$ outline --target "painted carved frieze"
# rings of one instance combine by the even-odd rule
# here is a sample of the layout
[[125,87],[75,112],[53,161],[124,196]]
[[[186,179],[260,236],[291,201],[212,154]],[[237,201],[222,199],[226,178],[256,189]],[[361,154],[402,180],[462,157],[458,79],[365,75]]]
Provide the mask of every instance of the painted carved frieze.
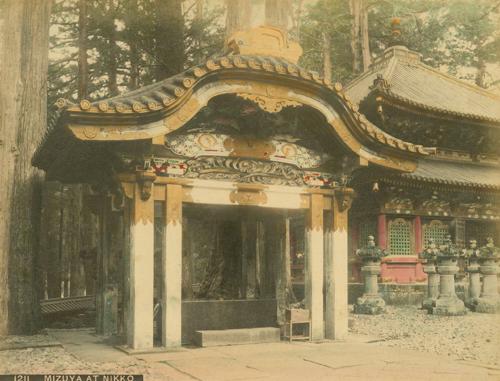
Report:
[[464,190],[452,189],[438,190],[430,188],[420,188],[401,186],[395,186],[386,184],[374,194],[374,198],[377,202],[381,211],[386,213],[419,215],[432,217],[430,216],[452,217],[472,219],[491,220],[500,220],[500,198],[497,194],[489,193],[483,193],[479,194],[475,191],[471,189],[462,189]]
[[426,199],[421,200],[420,207],[423,213],[429,215],[450,216],[452,213],[451,208],[451,204],[450,199],[440,192],[434,191],[426,197]]
[[317,168],[323,163],[324,159],[322,155],[312,150],[288,141],[282,141],[274,139],[265,140],[246,136],[233,136],[217,133],[195,133],[191,134],[180,134],[172,136],[167,135],[165,139],[165,145],[174,153],[180,156],[196,158],[202,156],[223,156],[228,157],[235,156],[262,159],[295,165],[300,168]]
[[291,164],[253,159],[234,157],[205,156],[197,158],[189,159],[155,158],[145,162],[145,169],[152,169],[157,176],[166,177],[176,177],[234,181],[245,183],[256,183],[270,185],[325,187],[332,188],[338,186],[338,182],[331,174],[315,171],[305,171]]

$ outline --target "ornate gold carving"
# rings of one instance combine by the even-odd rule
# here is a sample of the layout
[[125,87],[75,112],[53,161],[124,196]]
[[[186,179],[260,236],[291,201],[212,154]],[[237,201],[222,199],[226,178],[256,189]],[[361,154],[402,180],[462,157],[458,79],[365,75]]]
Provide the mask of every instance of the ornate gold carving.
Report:
[[122,113],[128,112],[127,111],[127,106],[121,103],[117,103],[116,105],[115,103],[115,108],[117,112]]
[[85,111],[90,109],[91,108],[91,104],[89,100],[84,99],[80,101],[80,108]]
[[243,190],[239,189],[231,191],[229,198],[230,198],[231,203],[242,205],[263,205],[267,203],[267,196],[263,191],[259,190],[256,191],[252,190]]
[[139,113],[144,111],[144,107],[141,103],[137,102],[134,102],[132,105],[132,110],[135,112]]
[[56,107],[60,109],[64,108],[67,104],[67,103],[66,99],[62,98],[59,98],[55,103]]
[[209,60],[206,62],[206,66],[208,69],[213,71],[214,70],[220,69],[220,66],[213,60]]
[[303,105],[296,101],[285,99],[281,99],[271,98],[266,96],[244,93],[236,94],[245,99],[250,100],[257,104],[261,109],[267,112],[274,113],[280,112],[283,108],[288,107],[297,107]]
[[310,207],[308,219],[308,228],[314,231],[319,231],[323,230],[324,221],[323,216],[323,208],[324,204],[323,199],[323,194],[310,194]]
[[315,72],[311,72],[312,79],[317,82],[320,83],[322,83],[322,79],[319,74],[320,73]]
[[286,74],[286,68],[282,65],[278,63],[278,64],[275,65],[276,72],[280,73],[281,74]]
[[174,104],[175,99],[171,97],[167,96],[166,96],[162,98],[162,103],[166,106],[168,106],[172,104],[173,102]]
[[185,91],[183,91],[185,90],[179,87],[176,87],[174,90],[174,92],[175,96],[179,97],[183,95]]
[[222,57],[220,60],[220,63],[222,67],[227,68],[231,68],[233,66],[230,60],[226,57]]
[[98,128],[96,127],[84,127],[83,130],[83,135],[88,139],[93,139],[97,136],[98,132]]
[[231,151],[230,156],[249,157],[255,158],[264,159],[268,160],[270,155],[275,154],[276,148],[272,142],[261,140],[242,137],[238,138],[229,138],[224,141],[224,146],[226,149]]
[[136,174],[136,180],[140,187],[140,194],[141,200],[146,201],[150,198],[152,190],[153,183],[156,179],[156,175],[152,172],[146,171],[137,171]]
[[173,131],[185,124],[189,120],[193,117],[200,107],[198,100],[195,98],[191,98],[173,114],[164,120],[164,124],[167,128],[169,132]]
[[342,188],[344,189],[335,190],[333,204],[332,202],[333,210],[333,231],[346,231],[348,227],[348,212],[352,204],[354,197],[354,190],[350,188]]
[[311,79],[311,73],[309,71],[302,69],[300,69],[299,72],[300,76],[305,79]]
[[244,59],[242,57],[236,56],[233,59],[234,65],[239,68],[246,68],[248,66]]
[[294,65],[287,65],[287,70],[289,74],[293,75],[297,75],[298,73],[298,68]]
[[158,110],[161,109],[161,105],[158,103],[154,101],[150,101],[149,103],[148,101],[147,107],[152,111]]
[[248,30],[235,32],[227,41],[227,46],[234,54],[266,56],[278,57],[283,58],[291,62],[296,63],[302,54],[302,49],[298,43],[288,40],[286,33],[281,29],[268,26],[262,26]]
[[265,111],[273,113],[280,112],[285,107],[295,107],[302,106],[302,103],[289,99],[287,88],[269,85],[256,84],[252,86],[252,93],[237,93],[238,96],[256,103],[259,107]]
[[336,209],[340,212],[347,212],[350,208],[352,204],[355,194],[354,190],[350,188],[342,188],[344,189],[335,190]]
[[334,84],[334,88],[336,92],[341,92],[342,90],[342,84],[338,82],[337,82]]
[[150,197],[144,199],[142,195],[142,191],[141,187],[139,183],[135,183],[134,190],[133,206],[132,215],[132,220],[134,224],[152,224],[154,221],[154,199]]
[[109,105],[106,101],[102,101],[100,102],[99,102],[98,106],[99,110],[103,112],[107,112],[109,109]]
[[166,224],[172,224],[174,225],[182,223],[182,211],[183,193],[183,189],[182,185],[174,184],[167,184],[165,198],[166,196]]
[[193,73],[195,76],[195,77],[199,78],[206,74],[206,70],[203,69],[199,67],[198,67],[194,69]]
[[261,68],[261,64],[256,60],[254,59],[250,59],[248,62],[248,66],[253,69],[255,69],[257,70]]
[[182,82],[184,86],[184,87],[189,88],[193,86],[194,82],[195,82],[193,78],[185,77],[187,78],[184,78]]
[[266,61],[262,64],[263,69],[270,72],[274,71],[274,67],[270,62]]
[[199,145],[205,149],[210,149],[216,145],[217,141],[213,134],[203,134],[198,137],[198,141]]

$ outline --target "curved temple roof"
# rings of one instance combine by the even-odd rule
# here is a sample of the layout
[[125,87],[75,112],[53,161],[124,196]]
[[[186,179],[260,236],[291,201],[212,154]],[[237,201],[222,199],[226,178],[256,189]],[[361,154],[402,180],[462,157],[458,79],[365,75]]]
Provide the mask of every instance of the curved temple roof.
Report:
[[376,61],[367,71],[346,86],[346,93],[358,104],[375,91],[389,101],[406,105],[428,112],[443,116],[457,117],[475,122],[486,122],[500,125],[500,96],[496,95],[477,86],[466,83],[454,77],[445,74],[423,63],[420,54],[409,50],[403,46],[395,46],[386,50],[383,56]]
[[71,131],[73,136],[82,141],[113,141],[153,139],[173,131],[186,123],[212,98],[218,95],[232,93],[255,102],[266,111],[277,112],[288,106],[308,105],[321,112],[342,142],[366,161],[404,171],[414,171],[416,157],[429,154],[430,150],[391,136],[370,122],[358,111],[358,107],[343,90],[341,84],[329,84],[315,72],[307,71],[288,61],[274,57],[230,55],[211,59],[178,75],[123,95],[96,102],[83,100],[78,104],[73,104],[61,99],[57,103],[58,110],[46,137],[34,158],[34,164],[43,169],[47,168],[55,155],[48,152],[55,147],[56,135],[61,134],[61,130]]

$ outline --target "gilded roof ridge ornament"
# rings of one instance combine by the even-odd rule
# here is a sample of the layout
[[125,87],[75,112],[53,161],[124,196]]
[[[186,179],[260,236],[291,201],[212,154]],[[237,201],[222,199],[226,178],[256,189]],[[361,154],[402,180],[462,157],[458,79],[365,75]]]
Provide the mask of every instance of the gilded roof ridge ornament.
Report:
[[230,53],[241,55],[269,56],[273,57],[282,58],[296,65],[303,51],[302,48],[297,42],[289,40],[286,32],[280,28],[269,26],[260,26],[249,30],[237,31],[227,39],[226,46]]

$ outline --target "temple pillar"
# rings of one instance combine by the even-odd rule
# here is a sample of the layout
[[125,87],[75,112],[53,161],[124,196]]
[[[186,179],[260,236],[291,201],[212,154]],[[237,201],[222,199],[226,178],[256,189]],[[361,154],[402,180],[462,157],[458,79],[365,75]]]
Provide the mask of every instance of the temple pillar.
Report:
[[153,348],[153,306],[154,252],[154,198],[150,195],[153,179],[146,180],[149,174],[140,172],[141,176],[137,176],[139,181],[147,181],[150,190],[146,189],[144,183],[138,182],[134,184],[133,196],[130,207],[129,246],[129,280],[129,301],[127,340],[128,347],[134,350],[144,350]]
[[310,312],[311,326],[311,340],[320,340],[324,338],[323,303],[323,263],[324,253],[323,220],[323,194],[311,194],[310,199],[310,207],[308,212],[305,236],[306,262],[306,281],[305,285],[306,305]]
[[162,252],[162,266],[163,270],[162,285],[162,346],[169,348],[181,347],[181,323],[182,317],[181,313],[182,297],[182,193],[182,186],[175,184],[166,184],[164,248]]
[[350,188],[341,190],[335,192],[332,204],[333,213],[332,218],[331,231],[328,232],[327,245],[326,261],[327,265],[325,277],[326,283],[325,287],[326,291],[326,310],[325,314],[326,336],[329,339],[342,340],[346,338],[348,331],[348,211],[351,205],[354,193]]
[[386,250],[387,248],[387,222],[386,215],[384,214],[380,214],[377,219],[377,239],[378,245],[382,250]]

